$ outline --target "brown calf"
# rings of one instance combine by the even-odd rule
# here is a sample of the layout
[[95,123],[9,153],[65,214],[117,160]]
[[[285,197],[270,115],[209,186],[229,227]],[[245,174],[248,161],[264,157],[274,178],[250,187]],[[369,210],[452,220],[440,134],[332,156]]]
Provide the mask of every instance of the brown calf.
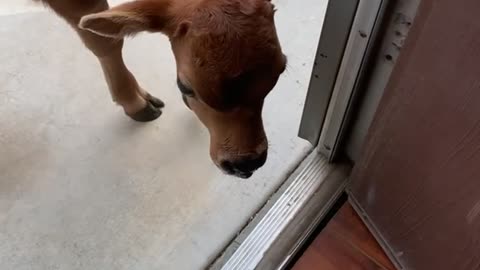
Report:
[[177,64],[178,84],[187,105],[193,111],[209,130],[211,140],[210,145],[210,154],[215,164],[227,173],[246,178],[265,163],[268,145],[262,122],[262,109],[264,99],[273,88],[286,65],[286,60],[278,40],[274,23],[274,8],[269,0],[139,0],[123,4],[110,9],[106,0],[40,0],[50,7],[75,29],[87,47],[98,57],[113,99],[117,103],[122,106],[126,114],[137,121],[151,121],[161,116],[161,109],[164,105],[161,100],[152,96],[139,86],[135,78],[125,65],[122,58],[123,38],[143,31],[163,33],[169,37]]

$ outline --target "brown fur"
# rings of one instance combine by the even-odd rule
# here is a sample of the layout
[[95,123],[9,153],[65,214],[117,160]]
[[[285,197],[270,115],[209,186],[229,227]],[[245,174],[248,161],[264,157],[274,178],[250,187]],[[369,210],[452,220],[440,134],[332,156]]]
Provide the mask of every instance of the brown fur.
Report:
[[124,37],[134,35],[140,31],[161,32],[169,37],[176,60],[178,77],[186,85],[193,89],[194,97],[187,97],[188,105],[209,130],[211,137],[210,153],[213,160],[217,165],[230,173],[248,177],[255,169],[264,164],[261,160],[254,162],[247,169],[234,165],[246,161],[254,161],[266,156],[267,144],[261,116],[264,98],[274,87],[286,64],[286,59],[282,52],[275,30],[273,5],[267,0],[139,0],[108,9],[108,4],[103,0],[42,0],[73,26],[89,49],[98,57],[114,100],[124,108],[126,113],[136,120],[147,121],[157,118],[160,114],[161,102],[141,89],[123,62],[121,52]]

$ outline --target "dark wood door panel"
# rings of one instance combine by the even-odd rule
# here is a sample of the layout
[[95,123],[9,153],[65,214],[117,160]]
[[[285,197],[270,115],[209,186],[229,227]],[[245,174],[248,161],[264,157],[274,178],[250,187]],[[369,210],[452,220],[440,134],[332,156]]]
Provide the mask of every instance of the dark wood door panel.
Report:
[[480,16],[480,0],[423,0],[414,23],[381,102],[367,139],[362,156],[357,163],[353,173],[350,191],[403,266],[407,269],[459,269],[480,269]]

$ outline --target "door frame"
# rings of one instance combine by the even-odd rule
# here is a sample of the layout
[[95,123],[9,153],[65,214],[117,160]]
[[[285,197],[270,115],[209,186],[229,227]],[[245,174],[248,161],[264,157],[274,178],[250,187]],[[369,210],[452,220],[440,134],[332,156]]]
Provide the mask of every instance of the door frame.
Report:
[[[317,147],[317,151],[323,155],[330,161],[335,161],[340,159],[343,153],[343,144],[355,106],[361,96],[362,83],[368,71],[367,67],[373,54],[374,49],[386,14],[386,10],[390,2],[389,0],[360,0],[352,17],[350,26],[347,32],[342,34],[348,37],[343,46],[329,36],[323,36],[324,31],[329,34],[328,28],[323,30],[318,49],[314,67],[300,126],[299,137],[304,138]],[[334,42],[338,44],[331,45],[342,49],[341,56],[334,64],[329,55],[337,57],[338,53],[334,54],[325,51],[323,43],[329,44]],[[336,70],[334,79],[318,77],[318,73],[327,70],[331,72],[332,68]],[[337,23],[332,26],[330,31],[337,31]],[[340,17],[332,11],[330,17]]]

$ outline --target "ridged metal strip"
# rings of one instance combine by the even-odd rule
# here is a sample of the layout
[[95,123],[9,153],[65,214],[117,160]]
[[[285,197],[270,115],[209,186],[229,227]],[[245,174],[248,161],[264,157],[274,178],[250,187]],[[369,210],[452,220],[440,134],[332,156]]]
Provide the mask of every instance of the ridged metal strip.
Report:
[[295,214],[311,197],[319,188],[328,174],[332,171],[333,167],[328,164],[327,160],[319,155],[314,155],[311,159],[277,201],[231,257],[222,268],[224,270],[254,269],[265,253],[276,239],[292,220],[295,216]]

